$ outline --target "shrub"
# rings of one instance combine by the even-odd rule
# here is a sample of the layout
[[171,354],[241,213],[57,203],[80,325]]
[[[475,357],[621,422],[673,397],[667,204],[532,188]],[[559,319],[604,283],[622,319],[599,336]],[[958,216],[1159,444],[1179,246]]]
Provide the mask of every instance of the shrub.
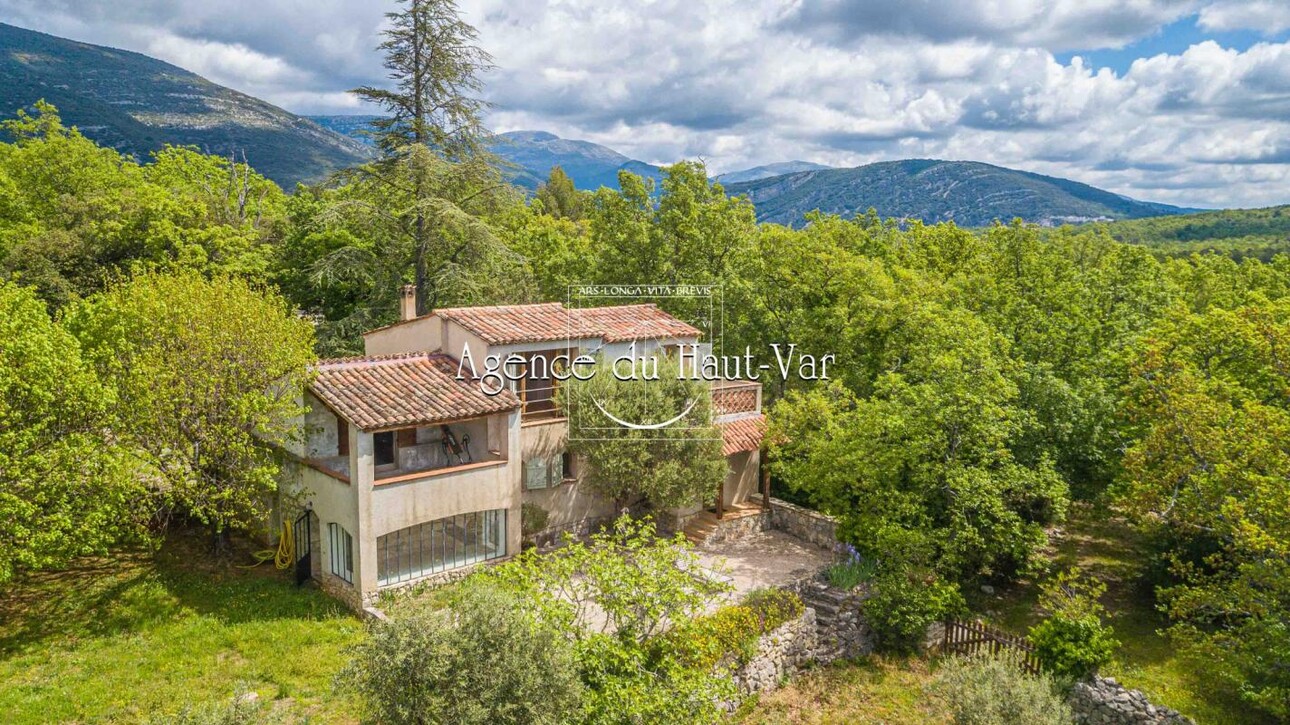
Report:
[[656,653],[667,653],[685,666],[709,670],[724,664],[739,666],[750,660],[756,653],[759,637],[802,615],[806,607],[795,593],[777,589],[760,589],[749,593],[741,604],[724,607],[710,614],[681,623],[651,643]]
[[883,574],[874,580],[872,592],[862,605],[865,616],[876,636],[879,648],[895,651],[912,651],[918,648],[928,627],[964,609],[964,602],[956,586],[938,579],[933,573],[912,571],[894,571]]
[[544,530],[547,526],[549,518],[549,512],[542,507],[535,504],[525,503],[521,507],[521,528],[522,536],[527,538],[534,534]]
[[582,692],[571,643],[509,594],[486,584],[467,580],[443,612],[420,612],[375,626],[357,650],[354,660],[338,675],[338,686],[358,692],[364,703],[368,719],[384,723],[520,724],[555,725],[576,719]]
[[667,633],[651,642],[651,649],[656,655],[673,657],[684,666],[704,670],[710,670],[722,664],[737,666],[746,662],[754,655],[761,632],[758,615],[748,606],[737,605],[724,607],[712,613],[679,624]]
[[876,574],[876,566],[871,560],[863,559],[859,559],[835,563],[825,568],[824,575],[832,586],[846,590],[853,589],[863,582],[872,580]]
[[1060,695],[1051,679],[1045,676],[1030,676],[1011,663],[989,658],[968,658],[954,657],[942,662],[929,688],[947,702],[957,725],[1065,725],[1072,722],[1072,714]]
[[801,616],[806,608],[798,595],[790,591],[774,588],[761,588],[748,593],[742,602],[757,616],[760,626],[760,632],[764,634],[773,630],[785,623]]
[[1104,610],[1098,599],[1105,590],[1105,585],[1099,581],[1083,577],[1075,568],[1061,573],[1052,581],[1043,586],[1039,605],[1050,613],[1049,617],[1030,629],[1029,636],[1038,657],[1046,670],[1062,680],[1074,680],[1084,678],[1109,661],[1119,644],[1110,628],[1101,622]]
[[593,635],[578,642],[578,659],[585,686],[581,724],[586,725],[641,725],[647,723],[665,725],[696,725],[719,722],[724,713],[720,703],[733,699],[736,693],[733,681],[719,668],[693,666],[675,653],[665,648],[642,647],[630,640],[610,635]]

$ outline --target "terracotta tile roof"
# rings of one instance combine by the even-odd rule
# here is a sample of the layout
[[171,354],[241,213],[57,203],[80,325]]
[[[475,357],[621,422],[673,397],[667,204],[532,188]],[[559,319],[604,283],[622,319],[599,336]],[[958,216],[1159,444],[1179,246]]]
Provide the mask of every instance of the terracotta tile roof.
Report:
[[595,332],[582,330],[560,302],[524,305],[450,308],[437,309],[433,314],[456,322],[490,344],[506,344],[598,336]]
[[338,414],[366,431],[388,428],[430,424],[508,411],[521,406],[518,398],[507,389],[494,396],[485,395],[474,380],[456,380],[458,362],[449,356],[421,352],[385,356],[344,358],[320,361],[314,368],[316,375],[310,390]]
[[723,445],[723,455],[728,456],[740,452],[760,449],[766,426],[765,416],[760,414],[718,424],[722,431]]
[[647,338],[678,337],[699,337],[701,333],[698,329],[666,313],[653,304],[643,304],[588,308],[566,308],[563,304],[556,302],[524,305],[446,308],[436,310],[431,314],[454,321],[490,344],[507,344],[589,338],[603,338],[608,342]]
[[573,317],[581,320],[583,328],[596,330],[608,342],[614,342],[643,339],[687,337],[700,337],[701,331],[661,310],[654,304],[636,304],[628,305],[571,309]]

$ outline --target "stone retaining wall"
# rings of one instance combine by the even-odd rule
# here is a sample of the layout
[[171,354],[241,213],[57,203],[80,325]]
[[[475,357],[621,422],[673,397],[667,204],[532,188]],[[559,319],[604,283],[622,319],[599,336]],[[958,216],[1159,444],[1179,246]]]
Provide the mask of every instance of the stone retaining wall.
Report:
[[818,659],[820,647],[816,624],[816,612],[808,607],[801,616],[760,637],[756,654],[732,675],[741,697],[774,690],[784,681]]
[[837,543],[836,534],[836,521],[833,517],[771,497],[771,528],[786,532],[804,541],[832,551]]
[[705,544],[718,544],[727,543],[743,539],[755,534],[772,529],[771,513],[766,512],[732,517],[720,519],[715,528],[705,539]]
[[862,613],[862,605],[870,592],[863,586],[851,591],[842,590],[829,584],[818,575],[793,583],[786,588],[798,595],[806,606],[815,610],[819,645],[816,661],[823,665],[838,659],[853,659],[868,655],[874,651],[874,637]]
[[1068,696],[1068,702],[1075,714],[1075,722],[1081,725],[1195,725],[1192,720],[1169,708],[1152,705],[1141,691],[1124,688],[1114,678],[1094,677],[1087,681],[1076,683]]

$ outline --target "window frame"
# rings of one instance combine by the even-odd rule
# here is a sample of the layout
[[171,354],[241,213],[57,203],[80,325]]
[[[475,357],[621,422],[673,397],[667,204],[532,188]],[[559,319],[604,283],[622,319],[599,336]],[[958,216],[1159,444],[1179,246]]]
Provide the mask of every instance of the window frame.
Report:
[[[373,433],[373,464],[375,472],[384,472],[393,471],[398,469],[398,452],[399,448],[397,431],[393,430],[381,431]],[[391,456],[391,461],[387,463],[381,463],[378,457],[378,452],[379,446],[377,441],[379,436],[389,436]]]
[[328,525],[329,539],[329,554],[331,574],[351,584],[353,583],[353,538],[351,534],[337,523],[331,521]]

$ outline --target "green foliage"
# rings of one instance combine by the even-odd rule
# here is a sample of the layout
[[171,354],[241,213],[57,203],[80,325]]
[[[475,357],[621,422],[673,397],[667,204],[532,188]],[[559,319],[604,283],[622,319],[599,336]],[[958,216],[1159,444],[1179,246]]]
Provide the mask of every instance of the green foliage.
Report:
[[296,194],[288,208],[293,223],[276,259],[275,279],[297,307],[323,318],[319,327],[320,346],[325,354],[361,353],[361,332],[396,320],[400,290],[405,281],[416,284],[419,315],[441,306],[500,303],[524,298],[531,285],[523,265],[524,260],[504,243],[495,231],[521,201],[486,157],[453,162],[423,146],[414,146],[381,161],[355,168],[339,175],[329,187]]
[[635,520],[623,515],[609,529],[592,534],[587,542],[567,538],[564,546],[540,556],[532,549],[509,561],[479,574],[514,591],[573,638],[580,639],[585,633],[582,626],[594,613],[601,623],[593,629],[640,643],[664,631],[669,622],[683,621],[700,613],[712,598],[729,590],[729,585],[713,579],[702,568],[691,544],[680,533],[670,540],[656,537],[654,525],[649,519]]
[[1029,638],[1044,669],[1061,681],[1078,680],[1096,672],[1099,667],[1108,663],[1119,645],[1110,627],[1103,623],[1104,609],[1099,600],[1107,586],[1099,580],[1082,575],[1076,568],[1061,572],[1053,579],[1043,585],[1039,605],[1047,614],[1047,618],[1030,629]]
[[1065,725],[1072,722],[1072,714],[1050,678],[1028,675],[1011,663],[999,659],[954,657],[940,663],[929,689],[949,703],[955,725],[1013,725],[1019,723],[1038,725]]
[[963,611],[965,605],[958,588],[926,571],[897,569],[883,574],[873,581],[870,596],[863,601],[862,610],[877,639],[878,646],[887,651],[907,652],[919,649],[929,626]]
[[[729,278],[737,257],[756,231],[753,207],[746,199],[728,197],[721,185],[709,181],[705,167],[699,162],[683,162],[664,168],[661,192],[655,204],[651,182],[624,171],[619,174],[620,191],[602,187],[593,195],[586,215],[596,259],[594,278],[578,281],[618,284],[628,281],[639,284],[720,284]],[[679,297],[660,303],[667,311],[689,320],[705,301]]]
[[755,654],[758,638],[762,633],[757,616],[750,607],[741,605],[721,607],[715,612],[680,623],[650,644],[658,652],[663,652],[675,657],[686,667],[702,670],[709,670],[722,666],[729,670],[747,662]]
[[470,157],[478,150],[483,134],[481,115],[487,104],[472,95],[482,91],[481,75],[492,68],[490,55],[475,44],[478,31],[463,20],[454,0],[411,0],[397,11],[386,13],[387,27],[383,32],[384,40],[377,48],[384,54],[384,65],[394,83],[394,88],[361,87],[350,91],[364,101],[378,106],[385,112],[372,122],[376,144],[388,153],[399,153],[411,146],[434,147],[452,158]]
[[723,607],[712,613],[681,622],[665,634],[650,643],[656,655],[665,654],[675,657],[687,667],[704,670],[722,667],[729,669],[746,664],[755,654],[760,637],[776,629],[783,624],[802,615],[805,605],[795,593],[777,589],[760,589],[749,593],[740,604]]
[[[731,681],[710,667],[698,667],[698,656],[670,647],[668,637],[659,637],[670,625],[692,621],[715,598],[730,588],[703,570],[689,542],[679,535],[671,540],[656,538],[652,523],[621,517],[611,529],[593,534],[589,542],[567,540],[565,546],[542,556],[530,550],[510,561],[475,575],[510,592],[541,621],[549,623],[575,644],[578,668],[583,686],[583,723],[623,724],[715,722],[719,716],[718,702],[734,694]],[[744,611],[755,629],[758,619],[751,609]]]
[[35,114],[19,113],[18,118],[4,122],[4,129],[14,143],[0,145],[0,187],[6,199],[0,203],[0,273],[35,287],[44,300],[57,308],[101,289],[115,276],[141,268],[189,268],[209,273],[236,274],[263,282],[272,256],[271,247],[283,233],[285,197],[278,187],[243,164],[183,148],[169,147],[155,154],[152,163],[142,165],[110,148],[99,147],[76,130],[65,128],[53,106],[38,102]]
[[1118,501],[1140,525],[1167,545],[1165,561],[1175,580],[1159,591],[1163,607],[1174,622],[1169,631],[1191,656],[1203,659],[1209,672],[1234,684],[1251,704],[1279,717],[1290,717],[1290,671],[1266,663],[1286,660],[1290,645],[1284,622],[1290,620],[1290,586],[1285,563],[1290,557],[1290,517],[1284,502],[1290,498],[1290,377],[1283,355],[1290,343],[1290,296],[1270,300],[1265,294],[1284,294],[1285,281],[1266,278],[1257,263],[1228,263],[1192,270],[1184,276],[1189,304],[1171,309],[1134,352],[1126,414],[1138,429],[1137,439],[1126,453]]
[[[585,380],[571,378],[557,390],[558,401],[570,421],[569,450],[586,461],[583,484],[616,501],[627,502],[642,497],[658,510],[699,503],[716,490],[728,472],[719,430],[712,424],[711,398],[705,381],[682,376],[677,360],[659,354],[656,366],[637,363],[629,371],[625,365],[615,370],[613,361],[599,360],[594,374]],[[658,424],[684,413],[683,419],[660,429],[631,429],[607,418],[606,413],[626,422],[643,425]]]
[[148,512],[123,450],[104,431],[113,396],[110,389],[99,382],[84,359],[76,339],[53,323],[33,291],[0,281],[0,583],[9,580],[16,571],[45,569],[64,565],[76,556],[107,553],[109,546],[141,537]]
[[522,535],[526,537],[545,529],[549,518],[549,512],[545,509],[535,504],[527,503],[523,503],[521,507],[521,529]]
[[187,706],[176,715],[147,721],[151,725],[252,725],[264,720],[263,704],[250,691],[240,688],[233,698],[223,703],[208,703]]
[[691,666],[667,652],[642,648],[629,640],[598,633],[580,641],[578,658],[585,685],[582,722],[586,725],[695,725],[719,722],[725,714],[719,703],[735,696],[734,682],[721,671]]
[[581,691],[571,642],[512,595],[478,581],[465,583],[457,590],[447,610],[413,614],[373,626],[369,637],[356,648],[353,661],[337,676],[337,684],[362,696],[368,718],[381,723],[556,725],[567,722],[580,706]]
[[1281,206],[1261,209],[1236,209],[1115,222],[1105,225],[1106,231],[1118,241],[1147,246],[1154,251],[1174,256],[1212,251],[1237,258],[1256,257],[1268,262],[1274,254],[1290,252],[1290,207]]
[[131,450],[142,475],[162,501],[216,530],[248,527],[263,520],[268,496],[276,491],[280,449],[300,433],[296,421],[301,413],[300,401],[312,359],[312,326],[293,314],[282,298],[231,277],[207,279],[191,271],[172,274],[144,273],[76,306],[68,315],[66,326],[79,339],[86,358],[102,380],[111,381],[116,395],[104,421],[117,441]]
[[744,598],[742,604],[752,610],[759,623],[759,628],[762,633],[770,632],[785,623],[799,617],[804,613],[805,605],[797,594],[783,589],[773,588],[761,588],[749,592]]
[[551,168],[547,181],[539,186],[536,193],[536,200],[540,202],[542,211],[554,218],[580,221],[584,215],[585,194],[577,190],[572,180],[558,164]]
[[832,586],[845,590],[852,590],[862,583],[873,579],[877,572],[876,563],[869,559],[853,559],[835,563],[825,568],[824,575]]

